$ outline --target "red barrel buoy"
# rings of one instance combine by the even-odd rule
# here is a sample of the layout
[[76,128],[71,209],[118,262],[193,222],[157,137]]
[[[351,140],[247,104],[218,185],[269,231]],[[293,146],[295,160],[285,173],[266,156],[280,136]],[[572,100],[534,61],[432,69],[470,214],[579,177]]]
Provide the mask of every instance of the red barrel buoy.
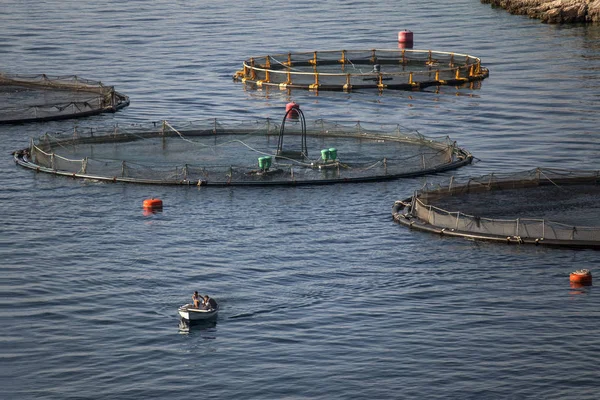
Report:
[[297,110],[301,108],[300,107],[297,103],[293,102],[289,102],[291,103],[286,104],[286,114],[288,119],[297,119],[299,118],[299,114]]
[[578,270],[570,273],[570,282],[577,285],[586,286],[592,285],[592,276],[590,271],[586,269],[581,269],[583,270]]
[[412,48],[413,40],[413,32],[408,30],[398,31],[398,42],[405,45],[405,46],[409,46],[409,44]]
[[147,199],[143,201],[143,208],[146,210],[157,210],[162,209],[163,205],[163,204],[162,200],[153,198],[149,199]]

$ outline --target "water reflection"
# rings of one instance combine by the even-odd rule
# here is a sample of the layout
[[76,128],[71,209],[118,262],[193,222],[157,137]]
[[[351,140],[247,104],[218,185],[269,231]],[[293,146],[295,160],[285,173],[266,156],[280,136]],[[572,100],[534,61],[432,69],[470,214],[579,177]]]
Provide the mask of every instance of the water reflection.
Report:
[[180,317],[179,324],[179,334],[194,334],[199,333],[203,339],[216,339],[216,331],[217,319],[209,320],[190,321]]

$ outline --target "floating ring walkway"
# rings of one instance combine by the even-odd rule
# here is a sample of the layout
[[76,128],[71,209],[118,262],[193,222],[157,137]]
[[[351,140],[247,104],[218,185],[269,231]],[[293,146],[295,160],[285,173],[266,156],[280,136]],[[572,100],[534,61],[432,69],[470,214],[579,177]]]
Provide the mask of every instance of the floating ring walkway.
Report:
[[311,90],[350,91],[360,89],[376,89],[419,90],[430,86],[451,85],[462,85],[482,80],[489,76],[489,70],[482,66],[479,58],[470,55],[428,50],[414,50],[404,49],[392,50],[372,49],[370,50],[355,50],[323,51],[277,54],[249,58],[243,62],[243,69],[235,72],[234,80],[259,87],[274,86],[283,89],[294,88]]

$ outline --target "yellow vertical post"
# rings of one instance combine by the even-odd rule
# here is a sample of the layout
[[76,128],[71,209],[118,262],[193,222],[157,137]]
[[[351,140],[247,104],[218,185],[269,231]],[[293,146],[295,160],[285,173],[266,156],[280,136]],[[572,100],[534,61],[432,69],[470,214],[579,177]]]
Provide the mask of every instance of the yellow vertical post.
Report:
[[471,65],[469,69],[469,72],[468,76],[471,77],[473,76],[474,72],[474,65]]
[[460,78],[460,67],[457,67],[456,70],[455,78],[458,79]]
[[350,91],[352,87],[351,83],[350,82],[351,75],[350,74],[346,74],[346,82],[343,88],[346,91]]
[[315,80],[314,84],[310,85],[309,84],[309,89],[318,89],[319,87],[319,78],[318,73],[315,72],[314,74]]
[[265,70],[265,79],[264,81],[268,83],[270,82],[270,66],[271,68],[270,60],[270,56],[268,56],[266,57]]
[[402,49],[402,65],[405,65],[406,64],[405,53],[405,49]]
[[254,68],[255,63],[253,58],[250,59],[250,64],[252,69],[251,70],[251,80],[255,80],[256,78],[256,72]]
[[291,66],[292,65],[291,58],[291,52],[288,52],[287,66]]
[[380,90],[382,90],[387,86],[383,84],[382,79],[382,74],[379,74],[378,81],[378,89]]
[[409,75],[409,82],[407,82],[411,85],[413,85],[413,72],[410,72]]
[[345,64],[347,60],[346,57],[346,50],[342,50],[342,52],[341,59],[339,61],[340,63]]
[[439,70],[436,70],[435,75],[435,81],[439,81]]
[[318,65],[317,64],[317,52],[316,50],[313,54],[313,59],[308,61],[310,62],[309,63],[314,66]]

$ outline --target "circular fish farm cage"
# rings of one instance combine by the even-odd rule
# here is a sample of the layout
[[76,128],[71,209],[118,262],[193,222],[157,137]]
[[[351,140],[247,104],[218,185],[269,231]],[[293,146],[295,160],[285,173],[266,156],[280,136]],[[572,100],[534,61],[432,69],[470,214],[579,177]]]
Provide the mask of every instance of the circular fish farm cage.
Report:
[[395,203],[392,210],[393,220],[412,229],[450,236],[511,244],[527,244],[600,249],[600,171],[573,171],[540,168],[513,174],[493,174],[471,179],[461,183],[450,180],[448,185],[417,190],[412,197]]
[[360,89],[378,89],[417,90],[432,86],[449,85],[459,86],[480,81],[489,76],[489,70],[482,66],[479,58],[470,55],[437,51],[400,49],[396,50],[373,50],[366,50],[305,52],[269,55],[251,58],[244,61],[242,70],[236,72],[233,79],[256,87],[275,86],[283,90],[290,88],[337,91],[350,91]]
[[129,98],[115,91],[114,87],[104,85],[100,82],[92,81],[73,76],[50,77],[44,74],[40,75],[9,75],[0,73],[0,124],[10,124],[27,122],[56,120],[89,116],[107,112],[114,112],[129,105]]
[[[396,126],[369,128],[363,123],[346,126],[318,119],[307,126],[300,109],[290,109],[280,124],[270,119],[236,123],[224,123],[215,119],[185,124],[172,124],[166,121],[145,125],[119,126],[103,132],[96,130],[78,128],[71,132],[47,133],[37,140],[32,140],[28,148],[14,152],[14,159],[18,165],[40,172],[71,177],[104,181],[167,185],[296,185],[378,181],[406,177],[411,177],[454,169],[472,162],[472,155],[447,137],[439,140],[428,139],[415,131],[407,132]],[[297,118],[289,116],[293,110]]]

